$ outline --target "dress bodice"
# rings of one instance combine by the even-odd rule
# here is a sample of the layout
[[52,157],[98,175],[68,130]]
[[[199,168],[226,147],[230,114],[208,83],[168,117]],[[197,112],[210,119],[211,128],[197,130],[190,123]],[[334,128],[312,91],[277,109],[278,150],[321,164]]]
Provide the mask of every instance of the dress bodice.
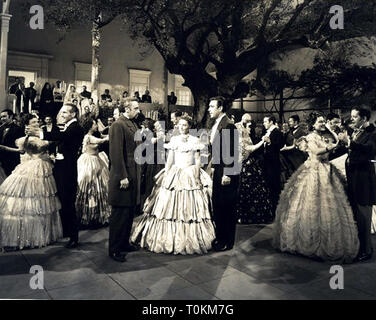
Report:
[[91,155],[96,155],[99,153],[98,149],[99,143],[96,143],[95,140],[96,138],[87,134],[84,138],[83,141],[83,146],[82,153],[93,154]]
[[333,143],[326,136],[322,136],[314,132],[312,132],[306,136],[307,146],[307,150],[309,157],[310,160],[324,162],[328,162],[329,154],[330,153],[326,153],[319,155],[316,152],[317,149],[325,148],[331,146]]
[[172,137],[170,143],[164,145],[166,149],[174,151],[174,165],[180,168],[185,168],[191,166],[195,164],[195,160],[194,158],[195,152],[199,151],[204,149],[204,145],[200,143],[199,138],[192,136],[184,136],[181,135]]
[[49,145],[47,141],[44,141],[37,137],[29,136],[31,137],[23,137],[17,140],[16,144],[18,148],[25,151],[25,154],[21,155],[21,161],[22,163],[32,159],[36,159],[39,158],[44,160],[48,160],[49,159],[48,152],[48,145]]

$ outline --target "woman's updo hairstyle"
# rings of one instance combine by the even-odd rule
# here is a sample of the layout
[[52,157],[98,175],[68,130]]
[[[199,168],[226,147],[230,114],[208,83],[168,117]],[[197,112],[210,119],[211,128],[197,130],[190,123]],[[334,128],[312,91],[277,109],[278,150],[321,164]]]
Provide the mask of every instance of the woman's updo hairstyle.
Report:
[[90,130],[92,127],[95,120],[95,119],[90,113],[89,115],[85,115],[81,117],[80,122],[80,124],[83,129],[85,134],[87,134]]
[[325,118],[324,114],[323,114],[319,112],[315,111],[311,113],[310,113],[306,121],[308,125],[309,131],[313,131],[314,127],[314,125],[319,117],[323,117]]
[[185,113],[180,117],[179,121],[182,120],[188,121],[187,122],[189,126],[189,128],[192,128],[193,124],[194,124],[193,119],[192,117]]

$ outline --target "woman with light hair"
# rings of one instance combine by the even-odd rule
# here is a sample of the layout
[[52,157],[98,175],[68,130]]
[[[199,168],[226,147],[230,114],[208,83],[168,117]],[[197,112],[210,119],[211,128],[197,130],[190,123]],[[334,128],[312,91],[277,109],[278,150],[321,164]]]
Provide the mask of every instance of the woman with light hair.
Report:
[[131,239],[135,243],[139,243],[141,247],[157,253],[190,254],[204,254],[210,250],[215,236],[214,225],[211,218],[212,212],[211,196],[212,190],[212,182],[210,177],[201,167],[200,152],[204,147],[197,138],[189,134],[189,130],[193,122],[190,117],[182,116],[179,121],[180,135],[173,137],[165,147],[169,152],[167,163],[164,169],[155,176],[156,184],[146,201],[143,209],[144,213],[134,230]]

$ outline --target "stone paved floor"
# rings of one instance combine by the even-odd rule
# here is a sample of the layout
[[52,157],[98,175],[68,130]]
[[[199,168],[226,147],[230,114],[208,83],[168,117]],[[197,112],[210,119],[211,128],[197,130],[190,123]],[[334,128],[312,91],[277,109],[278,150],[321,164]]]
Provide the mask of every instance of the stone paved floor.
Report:
[[[107,247],[108,229],[92,231],[82,231],[80,234],[81,246],[74,250],[66,250],[61,243],[41,249],[0,254],[0,299],[102,299],[131,300],[140,299],[153,300],[174,299],[181,300],[190,299],[194,300],[247,299],[282,299],[286,300],[307,299],[376,299],[376,258],[361,264],[344,265],[344,290],[331,290],[329,286],[331,264],[317,262],[306,258],[276,252],[270,246],[271,227],[238,225],[236,249],[218,254],[213,252],[203,256],[175,256],[141,251],[128,254],[126,263],[120,264],[109,259],[107,255]],[[44,270],[44,290],[31,290],[29,284],[32,276],[29,272],[31,265],[41,265]],[[373,243],[376,248],[376,235]]]

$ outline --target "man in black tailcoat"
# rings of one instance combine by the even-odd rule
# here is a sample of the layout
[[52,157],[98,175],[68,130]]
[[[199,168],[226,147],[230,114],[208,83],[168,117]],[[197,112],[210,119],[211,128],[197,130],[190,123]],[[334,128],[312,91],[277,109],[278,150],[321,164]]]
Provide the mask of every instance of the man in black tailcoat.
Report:
[[371,114],[368,109],[361,107],[352,108],[351,115],[351,125],[354,131],[351,137],[344,133],[339,133],[339,139],[347,145],[348,149],[348,157],[346,161],[346,171],[349,199],[354,211],[354,217],[357,224],[360,243],[359,253],[357,259],[359,261],[365,261],[371,259],[373,252],[371,233],[372,211],[372,206],[376,204],[376,175],[374,165],[371,161],[376,158],[376,128],[369,122]]
[[[25,135],[22,128],[15,124],[13,120],[14,115],[12,111],[7,109],[0,112],[0,145],[12,148],[17,148],[15,143],[17,139],[22,137]],[[11,174],[11,173],[20,162],[20,157],[19,153],[4,150],[0,150],[0,161],[4,170],[7,176]]]
[[273,213],[274,215],[278,203],[279,197],[281,190],[281,172],[280,155],[280,151],[284,144],[284,138],[282,133],[277,126],[276,120],[274,116],[268,116],[263,119],[264,126],[267,131],[265,136],[263,137],[264,143],[264,167],[265,179],[271,193],[271,197],[273,208]]
[[66,245],[66,248],[75,248],[78,244],[78,221],[76,213],[75,204],[77,189],[77,162],[84,135],[83,129],[79,124],[77,118],[79,112],[76,106],[72,104],[64,104],[60,112],[62,121],[65,125],[62,131],[51,133],[50,139],[56,142],[58,147],[54,169],[54,176],[56,181],[58,196],[61,202],[62,206],[60,213],[63,229],[63,237],[69,237],[69,241]]
[[216,227],[216,238],[212,244],[214,251],[221,251],[230,250],[234,247],[237,219],[235,210],[239,181],[240,168],[239,157],[239,133],[232,121],[226,116],[226,100],[222,97],[212,97],[209,106],[209,112],[210,116],[215,122],[211,130],[210,144],[211,154],[211,165],[214,170],[213,175],[213,192],[212,196],[213,210],[213,217]]

